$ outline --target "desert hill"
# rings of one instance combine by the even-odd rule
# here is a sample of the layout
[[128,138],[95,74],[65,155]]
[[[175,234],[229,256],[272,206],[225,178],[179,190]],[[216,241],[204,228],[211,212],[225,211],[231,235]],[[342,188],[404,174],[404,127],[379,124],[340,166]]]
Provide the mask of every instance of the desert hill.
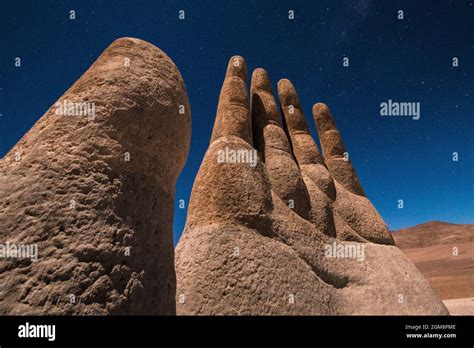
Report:
[[392,235],[395,240],[398,247],[402,249],[418,248],[436,245],[442,245],[459,243],[472,242],[474,241],[474,224],[456,224],[438,221],[432,221],[396,231],[392,231]]
[[[474,224],[455,224],[436,221],[432,221],[412,227],[391,232],[396,244],[400,248],[428,280],[450,310],[451,314],[474,314]],[[452,306],[456,307],[455,311]]]

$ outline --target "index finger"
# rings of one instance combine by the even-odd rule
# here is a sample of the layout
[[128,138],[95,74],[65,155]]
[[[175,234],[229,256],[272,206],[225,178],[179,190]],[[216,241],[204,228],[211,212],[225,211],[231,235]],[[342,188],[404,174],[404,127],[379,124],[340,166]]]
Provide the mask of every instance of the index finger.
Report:
[[247,88],[247,66],[243,57],[239,56],[234,56],[229,61],[226,74],[220,94],[218,104],[215,122],[211,139],[211,143],[223,136],[234,136],[242,139],[252,145],[252,135],[249,105],[249,98]]

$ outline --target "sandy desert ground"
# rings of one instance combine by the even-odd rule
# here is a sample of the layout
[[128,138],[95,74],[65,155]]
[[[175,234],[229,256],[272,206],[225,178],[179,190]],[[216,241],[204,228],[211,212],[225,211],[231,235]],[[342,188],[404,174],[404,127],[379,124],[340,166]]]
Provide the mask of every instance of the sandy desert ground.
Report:
[[474,224],[461,225],[435,221],[392,232],[396,243],[428,280],[453,315],[474,315]]

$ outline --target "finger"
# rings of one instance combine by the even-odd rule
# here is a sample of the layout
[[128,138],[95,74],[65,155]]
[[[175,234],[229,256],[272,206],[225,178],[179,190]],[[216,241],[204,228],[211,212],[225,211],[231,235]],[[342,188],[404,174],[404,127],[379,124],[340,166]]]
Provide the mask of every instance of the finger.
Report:
[[252,110],[251,108],[254,139],[254,144],[264,160],[272,189],[287,205],[303,218],[308,219],[310,215],[310,199],[303,178],[292,154],[290,144],[287,136],[281,125],[281,117],[274,98],[268,73],[263,69],[255,69],[252,75],[251,88]]
[[307,124],[302,110],[300,104],[298,96],[292,84],[289,80],[283,79],[278,82],[278,90],[280,101],[284,116],[293,151],[304,177],[306,176],[315,182],[318,187],[327,195],[332,199],[335,199],[335,190],[333,180],[324,163],[317,146],[308,130]]
[[249,98],[247,90],[247,66],[245,60],[239,56],[234,56],[229,61],[226,74],[220,94],[218,104],[215,122],[211,139],[211,143],[224,136],[234,136],[242,139],[252,145],[252,139],[251,124],[249,110]]
[[335,198],[335,192],[334,183],[327,169],[324,165],[317,146],[308,130],[307,124],[301,108],[298,96],[292,84],[289,80],[283,79],[278,82],[278,93],[292,147],[293,153],[297,161],[309,195],[311,208],[310,219],[317,227],[327,235],[334,236],[335,234],[334,222],[332,216],[332,202]]
[[334,204],[335,211],[344,221],[347,225],[361,237],[367,240],[375,243],[393,245],[394,243],[393,239],[383,219],[367,197],[361,195],[357,195],[352,193],[340,184],[336,182],[337,199]]
[[283,79],[278,82],[278,93],[285,120],[288,131],[291,141],[293,152],[300,167],[307,164],[323,164],[322,159],[315,142],[309,132],[305,118],[301,108],[298,96],[291,82],[287,79]]
[[199,226],[205,226],[214,224],[249,225],[261,220],[266,220],[266,214],[272,210],[272,201],[270,184],[266,175],[264,166],[257,156],[257,152],[253,147],[248,93],[246,84],[247,72],[245,62],[242,57],[235,56],[230,60],[220,95],[214,128],[210,144],[194,182],[189,204],[186,226],[190,229]]
[[357,242],[366,243],[370,241],[361,236],[355,231],[354,231],[340,214],[337,211],[333,211],[333,216],[335,224],[335,228],[337,232],[335,237],[340,240],[349,241],[353,241]]
[[329,109],[324,103],[318,103],[313,106],[313,117],[317,128],[321,143],[324,158],[339,157],[344,157],[345,147],[341,136],[336,126],[333,118],[331,113]]
[[[251,88],[251,102],[252,106],[251,110],[254,140],[255,146],[262,154],[265,158],[265,152],[272,153],[278,151],[282,151],[292,157],[290,144],[281,124],[281,120],[280,113],[274,98],[268,73],[264,69],[258,68],[252,73]],[[265,132],[265,140],[264,137],[264,130]]]
[[318,103],[313,106],[313,116],[320,140],[323,153],[324,162],[325,162],[332,176],[344,187],[351,192],[356,194],[365,196],[364,192],[353,167],[350,161],[348,160],[344,144],[340,133],[336,126],[329,108],[324,103]]

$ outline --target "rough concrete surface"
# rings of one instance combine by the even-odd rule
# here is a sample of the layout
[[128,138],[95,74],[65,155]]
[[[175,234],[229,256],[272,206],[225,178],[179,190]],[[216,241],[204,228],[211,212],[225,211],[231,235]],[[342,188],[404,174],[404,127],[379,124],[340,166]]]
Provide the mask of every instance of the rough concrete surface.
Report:
[[[247,88],[247,69],[244,58],[237,56],[230,59],[219,100],[212,138],[193,186],[185,229],[176,250],[177,294],[177,313],[183,315],[298,315],[379,314],[447,314],[447,310],[423,276],[394,244],[393,240],[383,220],[365,195],[351,163],[344,156],[345,148],[330,111],[325,104],[314,104],[313,113],[323,149],[322,156],[309,132],[297,94],[291,82],[285,79],[278,82],[279,106],[274,98],[268,74],[261,68],[253,72],[249,96]],[[255,151],[259,154],[256,164],[249,160]],[[223,161],[222,153],[234,154]],[[331,255],[328,250],[344,250]]]
[[0,258],[0,314],[175,314],[175,279],[172,228],[175,181],[185,162],[190,142],[190,108],[183,80],[176,66],[164,52],[149,43],[134,38],[122,38],[113,42],[84,74],[56,103],[90,103],[95,106],[95,114],[79,115],[63,115],[54,104],[0,162],[0,241],[38,246],[38,261],[22,258]]

